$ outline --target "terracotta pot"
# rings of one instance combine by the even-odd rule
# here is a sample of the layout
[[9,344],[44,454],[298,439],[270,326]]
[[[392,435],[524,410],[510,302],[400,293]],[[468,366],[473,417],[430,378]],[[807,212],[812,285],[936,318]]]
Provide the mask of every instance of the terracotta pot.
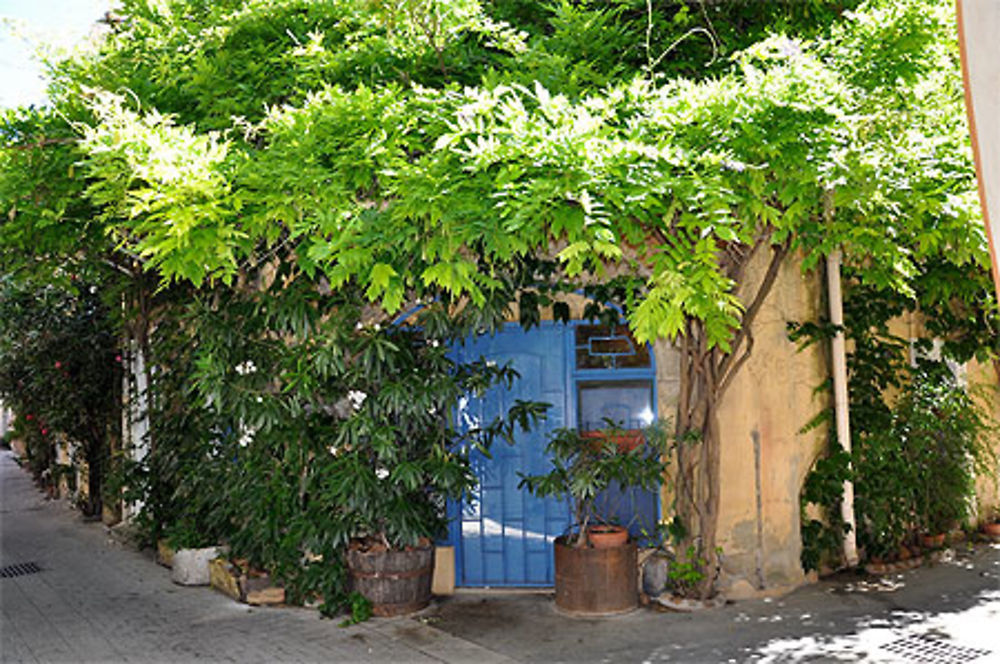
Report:
[[582,438],[589,441],[594,451],[599,451],[605,440],[609,440],[615,443],[619,451],[623,453],[630,452],[643,444],[644,440],[642,432],[637,430],[628,430],[612,435],[600,430],[586,431],[581,433]]
[[598,549],[617,548],[625,545],[628,540],[628,533],[627,529],[621,526],[613,525],[602,525],[604,524],[587,527],[587,534],[590,545],[594,548]]
[[920,539],[922,547],[930,549],[936,549],[944,546],[945,538],[944,532],[939,534],[929,535],[925,534],[921,535]]
[[995,538],[1000,536],[1000,522],[992,522],[983,524],[983,529],[984,533],[990,536]]
[[373,615],[384,617],[400,615],[417,611],[427,606],[431,598],[431,587],[434,564],[434,545],[399,550],[348,548],[347,561],[353,590],[357,591],[372,602]]
[[595,616],[622,613],[634,610],[638,605],[638,580],[636,544],[628,541],[624,546],[604,549],[566,545],[565,537],[556,538],[554,549],[555,563],[555,601],[557,609],[570,614]]

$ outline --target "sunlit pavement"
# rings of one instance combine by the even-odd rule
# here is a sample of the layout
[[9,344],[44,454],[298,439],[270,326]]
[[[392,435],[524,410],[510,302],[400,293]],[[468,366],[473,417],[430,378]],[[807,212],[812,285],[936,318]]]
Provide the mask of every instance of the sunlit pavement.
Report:
[[[1000,585],[997,581],[1000,562],[994,554],[991,563],[988,555],[981,572],[983,579],[992,579],[993,589],[984,589],[973,597],[968,608],[946,611],[929,606],[924,610],[893,609],[878,617],[863,616],[855,620],[855,632],[838,635],[815,634],[788,638],[774,639],[756,651],[754,659],[764,662],[827,661],[932,662],[1000,662]],[[901,590],[905,582],[920,583],[923,576],[918,572],[904,578],[896,577],[870,586],[865,592],[890,593]],[[978,567],[971,561],[941,563],[958,565],[975,571]],[[861,592],[856,588],[851,590],[849,583],[846,592]]]
[[437,627],[520,661],[621,662],[931,662],[948,664],[962,662],[1000,662],[1000,545],[977,544],[974,548],[964,545],[943,555],[942,560],[909,572],[878,577],[849,573],[802,588],[781,599],[734,602],[720,609],[694,614],[660,613],[644,609],[625,616],[601,620],[572,619],[555,613],[548,595],[461,595],[442,601],[428,620]]
[[41,572],[0,579],[0,662],[421,662],[767,662],[1000,662],[1000,545],[959,548],[934,565],[880,578],[849,574],[808,586],[780,599],[737,602],[699,614],[660,613],[645,608],[624,616],[598,620],[569,618],[555,612],[550,593],[518,594],[465,593],[436,600],[432,607],[413,618],[377,619],[346,629],[312,611],[290,608],[250,609],[208,588],[181,588],[170,583],[168,571],[156,565],[149,555],[127,549],[110,540],[102,524],[85,523],[62,503],[44,500],[7,451],[0,454],[0,566],[36,562]]

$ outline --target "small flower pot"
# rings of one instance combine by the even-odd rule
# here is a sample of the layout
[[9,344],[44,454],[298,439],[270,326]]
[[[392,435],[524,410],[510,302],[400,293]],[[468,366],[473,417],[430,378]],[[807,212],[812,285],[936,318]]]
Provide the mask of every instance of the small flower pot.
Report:
[[921,535],[920,539],[922,547],[926,549],[934,549],[943,548],[945,541],[945,536],[944,532],[939,534],[929,535],[925,534]]
[[627,529],[621,526],[613,525],[602,525],[589,526],[587,529],[587,537],[589,542],[592,547],[598,549],[617,548],[625,545],[628,540],[628,533]]
[[983,530],[986,535],[994,539],[1000,538],[1000,522],[993,522],[989,523],[985,523],[983,526]]
[[643,434],[639,431],[625,431],[613,434],[600,430],[582,432],[581,436],[584,440],[588,440],[594,452],[600,450],[605,441],[609,441],[614,443],[620,453],[629,453],[644,443]]

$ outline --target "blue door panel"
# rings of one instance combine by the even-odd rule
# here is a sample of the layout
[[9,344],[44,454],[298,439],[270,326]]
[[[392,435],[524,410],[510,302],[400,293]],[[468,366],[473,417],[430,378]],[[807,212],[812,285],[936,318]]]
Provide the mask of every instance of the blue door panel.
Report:
[[460,516],[455,542],[460,586],[544,586],[553,584],[552,541],[568,527],[569,513],[566,503],[552,499],[540,499],[519,488],[520,474],[542,474],[552,468],[545,453],[548,432],[565,425],[566,401],[566,371],[563,327],[550,325],[526,333],[518,326],[509,326],[498,334],[469,340],[457,354],[467,362],[481,357],[501,365],[509,363],[521,374],[510,389],[494,388],[481,398],[470,397],[459,404],[457,416],[459,424],[467,428],[485,423],[509,409],[517,400],[550,402],[547,419],[529,433],[518,432],[516,446],[497,440],[488,458],[478,452],[472,452],[473,467],[480,485],[457,512]]
[[[470,396],[461,400],[456,411],[457,425],[466,429],[483,425],[509,409],[517,399],[550,403],[546,419],[529,433],[517,432],[515,446],[496,440],[489,456],[473,451],[470,461],[480,484],[465,502],[449,504],[451,543],[455,545],[457,582],[461,586],[552,586],[554,579],[552,541],[568,529],[571,511],[568,501],[537,498],[519,488],[520,474],[535,475],[547,473],[552,467],[545,450],[549,434],[558,428],[577,425],[577,388],[581,381],[653,380],[653,370],[580,371],[575,365],[572,327],[548,323],[527,333],[515,324],[494,335],[471,339],[453,354],[463,362],[484,358],[499,365],[510,364],[521,374],[509,389],[496,387],[481,397]],[[657,522],[658,494],[631,488],[625,491],[615,486],[599,497],[638,538]],[[599,400],[600,416],[615,415],[616,395],[611,393]],[[632,404],[622,404],[620,419],[625,420],[634,408]]]

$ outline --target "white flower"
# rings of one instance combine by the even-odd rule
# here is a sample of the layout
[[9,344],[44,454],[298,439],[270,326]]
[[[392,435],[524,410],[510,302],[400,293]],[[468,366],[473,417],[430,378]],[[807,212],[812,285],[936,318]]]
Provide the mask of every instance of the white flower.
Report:
[[385,468],[377,468],[375,474],[379,480],[385,480],[389,475],[389,471]]
[[361,391],[355,390],[351,390],[347,395],[354,409],[357,410],[362,406],[367,397],[367,394]]
[[330,445],[328,449],[331,455],[332,455],[336,456],[338,452],[338,447],[334,445]]
[[357,330],[361,330],[363,329],[363,325],[361,321],[358,321],[355,326],[356,331]]
[[241,447],[247,447],[253,440],[253,431],[247,431],[240,436],[238,443]]
[[375,323],[373,326],[373,328],[375,331],[379,331],[381,328],[379,323]]
[[430,342],[431,347],[436,348],[440,346],[440,342],[436,339],[432,339]]
[[255,365],[250,359],[244,362],[239,364],[235,367],[236,372],[240,375],[246,375],[254,373],[257,371],[257,367]]

